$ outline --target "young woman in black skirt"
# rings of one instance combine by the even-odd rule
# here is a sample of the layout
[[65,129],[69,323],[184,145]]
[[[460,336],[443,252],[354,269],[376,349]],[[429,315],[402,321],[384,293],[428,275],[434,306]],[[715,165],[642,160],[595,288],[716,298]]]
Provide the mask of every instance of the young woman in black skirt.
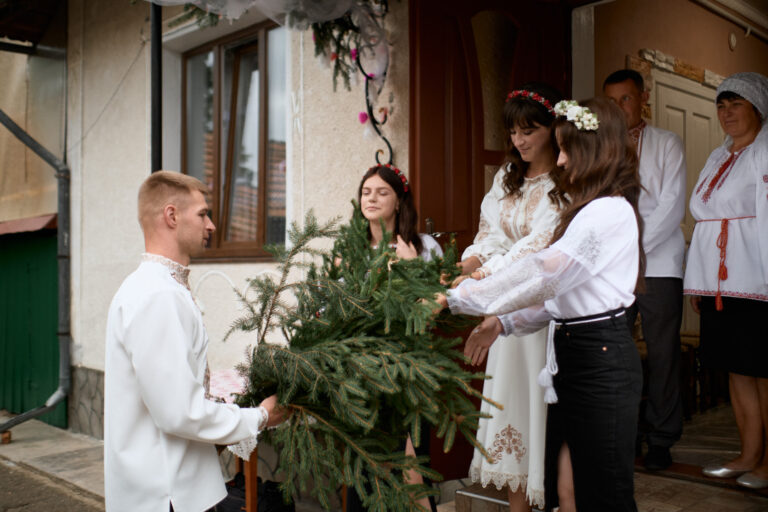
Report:
[[634,449],[642,380],[639,355],[624,318],[625,308],[633,304],[635,288],[642,283],[644,260],[640,242],[642,225],[636,209],[640,186],[637,170],[637,157],[629,138],[621,111],[607,100],[597,98],[579,104],[574,101],[560,102],[555,109],[560,116],[554,125],[560,150],[558,165],[565,169],[563,186],[571,202],[563,209],[550,247],[531,255],[481,281],[467,280],[437,301],[449,306],[452,312],[476,315],[496,315],[485,320],[468,340],[465,353],[474,360],[483,356],[500,333],[521,335],[550,325],[546,366],[539,375],[539,381],[547,390],[548,409],[545,473],[546,510],[557,507],[557,457],[563,446],[571,452],[576,508],[581,512],[636,511],[633,486]]

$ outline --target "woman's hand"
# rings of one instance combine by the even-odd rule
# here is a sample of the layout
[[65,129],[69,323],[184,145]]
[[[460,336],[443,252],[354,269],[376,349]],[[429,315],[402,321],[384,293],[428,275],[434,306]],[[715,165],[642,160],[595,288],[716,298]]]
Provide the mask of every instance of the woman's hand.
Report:
[[396,255],[400,259],[412,259],[418,257],[418,253],[415,247],[412,242],[406,243],[404,239],[399,235],[397,235]]
[[446,294],[439,293],[435,295],[434,300],[438,303],[438,307],[432,311],[435,315],[439,313],[448,306]]
[[692,307],[692,308],[696,314],[700,314],[700,305],[702,298],[702,297],[697,295],[693,295],[691,296],[690,297],[690,303]]
[[473,272],[483,264],[481,262],[477,256],[472,256],[456,264],[462,269],[462,274],[467,275]]
[[456,288],[459,284],[465,280],[470,278],[470,276],[468,275],[461,275],[457,277],[456,277],[451,284],[451,288]]
[[476,366],[480,364],[484,361],[491,346],[503,330],[500,320],[495,316],[489,316],[484,319],[472,332],[465,345],[464,351],[464,355],[471,359],[471,364]]

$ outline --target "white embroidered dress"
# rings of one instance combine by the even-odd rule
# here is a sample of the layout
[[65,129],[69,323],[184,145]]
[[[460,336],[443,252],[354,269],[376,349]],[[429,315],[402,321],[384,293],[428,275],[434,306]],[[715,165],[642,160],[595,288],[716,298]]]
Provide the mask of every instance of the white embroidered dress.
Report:
[[[716,296],[719,290],[722,296],[768,301],[768,123],[764,123],[760,132],[752,144],[733,154],[728,149],[732,143],[729,136],[724,144],[714,150],[705,164],[690,200],[690,209],[696,223],[688,255],[684,283],[684,294]],[[721,275],[721,259],[727,276],[724,280]]]
[[[477,436],[492,458],[492,464],[476,450],[470,468],[470,478],[486,487],[491,482],[499,489],[508,484],[511,490],[525,489],[528,501],[542,508],[544,503],[544,448],[546,424],[546,405],[543,398],[543,390],[537,383],[537,374],[545,364],[546,329],[523,337],[510,336],[502,337],[493,344],[489,352],[486,370],[493,378],[484,382],[483,394],[504,405],[503,411],[483,402],[482,411],[491,414],[493,418],[480,420]],[[517,197],[509,197],[503,187],[504,167],[497,172],[492,187],[482,202],[479,231],[473,244],[466,249],[462,259],[475,255],[483,262],[482,270],[488,275],[492,275],[527,255],[537,252],[548,245],[558,219],[558,211],[548,194],[554,185],[547,174],[526,180]]]

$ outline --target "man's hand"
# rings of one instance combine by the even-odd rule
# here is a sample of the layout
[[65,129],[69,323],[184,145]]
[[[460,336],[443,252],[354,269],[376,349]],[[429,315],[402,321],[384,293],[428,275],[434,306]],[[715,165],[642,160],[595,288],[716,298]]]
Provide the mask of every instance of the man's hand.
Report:
[[470,358],[472,365],[479,365],[484,361],[491,346],[502,331],[502,326],[500,320],[495,316],[489,316],[484,319],[472,332],[465,345],[464,355]]
[[692,307],[692,308],[696,314],[700,314],[700,306],[702,298],[702,297],[697,295],[693,295],[691,296],[690,297],[690,303]]
[[285,421],[290,412],[284,407],[278,405],[277,400],[277,395],[273,395],[261,401],[260,406],[265,408],[268,414],[268,419],[266,427],[274,427]]

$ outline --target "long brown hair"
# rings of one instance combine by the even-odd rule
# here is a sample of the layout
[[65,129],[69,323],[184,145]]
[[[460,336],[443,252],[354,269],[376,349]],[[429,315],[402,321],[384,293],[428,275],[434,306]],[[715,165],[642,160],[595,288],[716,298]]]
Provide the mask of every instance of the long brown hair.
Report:
[[599,128],[593,131],[581,130],[561,116],[553,125],[560,148],[568,156],[568,165],[562,181],[563,191],[569,195],[570,201],[561,211],[560,220],[553,234],[553,243],[562,237],[570,223],[579,211],[590,202],[601,197],[623,196],[631,205],[634,211],[638,225],[639,267],[637,290],[644,290],[645,255],[642,245],[643,222],[638,211],[638,199],[642,188],[638,172],[638,159],[635,148],[629,137],[624,115],[618,106],[604,98],[593,98],[580,103],[581,106],[589,108],[599,119]]
[[[510,139],[510,131],[517,127],[523,129],[533,129],[538,125],[548,128],[552,126],[556,118],[543,104],[535,100],[521,96],[516,96],[507,100],[503,110],[506,145],[505,174],[503,183],[505,192],[510,196],[518,195],[525,181],[525,177],[529,164],[523,160],[519,152]],[[553,87],[542,83],[529,83],[524,85],[519,89],[539,94],[553,106],[562,99],[562,95]],[[564,201],[560,187],[560,171],[555,167],[550,172],[550,177],[556,185],[548,195],[554,204],[559,205]],[[559,150],[553,129],[549,140],[556,161]]]
[[[377,165],[370,168],[364,175],[359,185],[357,199],[359,205],[361,201],[362,191],[364,183],[373,175],[377,175],[392,187],[397,196],[399,207],[396,211],[396,215],[392,243],[397,241],[396,237],[399,235],[407,242],[411,242],[418,253],[422,253],[423,245],[417,230],[418,214],[414,204],[410,186],[406,189],[403,182],[400,177],[394,172],[393,168],[382,165]],[[368,231],[368,237],[371,238],[370,225]]]

